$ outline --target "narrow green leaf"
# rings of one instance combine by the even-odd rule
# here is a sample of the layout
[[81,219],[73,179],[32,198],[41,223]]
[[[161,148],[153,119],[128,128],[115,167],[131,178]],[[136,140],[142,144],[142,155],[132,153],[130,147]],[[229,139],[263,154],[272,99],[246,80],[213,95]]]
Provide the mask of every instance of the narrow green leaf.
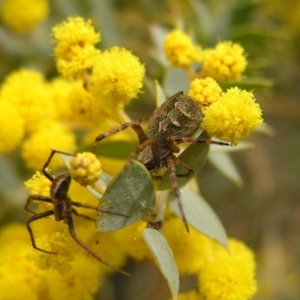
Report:
[[243,180],[231,157],[228,154],[224,153],[216,153],[218,154],[209,153],[208,159],[210,163],[214,165],[223,175],[232,181],[239,187],[243,187]]
[[[209,150],[209,144],[201,143],[196,144],[192,144],[187,148],[179,155],[179,159],[185,163],[189,164],[193,168],[194,174],[197,174],[202,168],[207,158]],[[156,188],[159,190],[171,189],[172,187],[170,182],[169,173],[167,170],[163,175],[161,180],[156,182]],[[186,184],[192,177],[177,177],[177,180],[180,187]],[[188,172],[180,166],[176,166],[176,174],[182,174]],[[207,133],[202,133],[199,137],[204,139],[209,137],[205,134]]]
[[146,168],[142,164],[137,161],[132,161],[124,174],[122,170],[117,176],[113,178],[101,200],[99,208],[108,210],[126,215],[129,217],[124,217],[111,214],[101,214],[97,220],[97,228],[99,231],[106,232],[117,230],[127,226],[135,222],[150,213],[154,209],[155,203],[155,192],[153,183],[150,175]]
[[[180,190],[181,194],[181,200],[183,205],[183,209],[188,223],[196,229],[208,237],[214,239],[221,245],[228,249],[227,235],[223,226],[221,222],[218,217],[209,205],[204,199],[204,198],[194,191],[187,184],[184,188]],[[178,205],[174,197],[172,195],[170,204],[172,208],[179,217],[181,217],[181,214],[179,210]]]
[[175,300],[178,296],[179,288],[179,275],[176,263],[172,252],[166,240],[162,234],[158,231],[154,229],[149,228],[145,228],[142,233],[143,238],[145,242],[154,256],[158,266],[167,281],[172,295]]
[[231,81],[219,83],[223,91],[225,91],[230,88],[235,87],[239,87],[240,89],[244,89],[248,91],[251,91],[255,89],[268,88],[272,87],[273,83],[271,80],[263,78],[244,78],[240,81]]

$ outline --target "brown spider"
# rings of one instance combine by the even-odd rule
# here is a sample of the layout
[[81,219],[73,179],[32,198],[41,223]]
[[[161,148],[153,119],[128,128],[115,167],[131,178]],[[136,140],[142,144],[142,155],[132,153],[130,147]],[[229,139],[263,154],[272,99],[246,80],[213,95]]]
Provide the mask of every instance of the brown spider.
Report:
[[[49,179],[52,183],[50,190],[50,197],[47,197],[39,195],[30,195],[27,200],[24,209],[34,214],[34,215],[28,218],[27,223],[27,228],[30,235],[32,245],[34,249],[50,254],[55,254],[57,253],[45,250],[38,247],[35,242],[32,229],[30,225],[33,222],[49,216],[54,215],[56,221],[60,221],[63,220],[68,226],[71,237],[83,248],[96,259],[105,265],[123,274],[128,275],[129,274],[109,264],[103,260],[86,246],[82,241],[77,238],[74,227],[73,215],[84,218],[91,221],[95,221],[94,219],[86,215],[80,213],[73,207],[81,207],[94,210],[103,213],[108,213],[127,217],[125,215],[102,209],[86,204],[73,201],[69,198],[68,193],[70,185],[72,179],[69,172],[61,174],[54,178],[46,169],[50,163],[55,153],[70,155],[67,153],[53,149],[42,169],[42,174]],[[28,207],[32,201],[39,201],[53,204],[53,208],[54,209],[39,213],[33,211]]]
[[[176,200],[178,204],[181,214],[187,230],[189,231],[187,222],[182,205],[180,197],[180,193],[178,183],[176,177],[187,177],[193,174],[193,168],[179,159],[173,154],[179,152],[178,144],[183,142],[215,144],[222,145],[229,145],[229,143],[216,141],[200,138],[193,138],[193,136],[198,129],[203,117],[202,111],[196,102],[183,92],[179,92],[172,96],[158,108],[150,118],[148,125],[148,137],[144,132],[140,124],[135,122],[128,122],[112,130],[97,136],[94,143],[92,152],[95,152],[98,143],[103,139],[118,132],[130,127],[136,132],[140,143],[135,150],[132,151],[123,169],[125,169],[136,154],[140,153],[138,160],[145,165],[154,180],[158,180],[162,177],[155,174],[162,168],[167,167]],[[176,164],[184,168],[187,172],[183,174],[176,174]]]

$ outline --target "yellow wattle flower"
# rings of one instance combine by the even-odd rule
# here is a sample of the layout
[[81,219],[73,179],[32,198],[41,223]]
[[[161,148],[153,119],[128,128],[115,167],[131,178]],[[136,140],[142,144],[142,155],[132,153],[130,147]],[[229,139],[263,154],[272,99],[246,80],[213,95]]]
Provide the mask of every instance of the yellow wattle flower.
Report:
[[182,68],[186,68],[196,61],[198,57],[199,53],[199,49],[194,46],[192,41],[190,37],[186,34],[179,30],[174,30],[168,34],[165,38],[164,43],[164,49],[166,57],[169,61],[173,67]]
[[203,54],[203,60],[202,64],[203,72],[204,76],[208,76],[213,78],[218,81],[235,80],[239,80],[247,65],[247,61],[244,53],[244,49],[238,44],[233,43],[228,41],[226,42],[219,42],[213,49],[205,50]]
[[102,171],[100,162],[94,154],[90,152],[82,152],[84,153],[79,153],[74,157],[71,159],[70,164],[70,173],[71,177],[81,185],[84,186],[91,185],[97,181],[100,178]]
[[118,107],[122,107],[134,98],[136,97],[142,87],[142,82],[145,72],[145,68],[138,58],[129,51],[123,48],[115,47],[98,55],[94,61],[93,70],[90,80],[90,84],[89,89],[95,100],[101,102],[101,109],[105,111],[114,111]]
[[71,17],[66,20],[52,29],[52,33],[53,41],[56,45],[54,51],[58,71],[64,78],[71,79],[81,77],[87,69],[92,67],[95,56],[99,53],[99,50],[94,47],[100,40],[100,34],[95,32],[90,19],[86,21],[82,18],[78,17]]
[[230,253],[221,246],[215,248],[213,254],[210,256],[205,265],[198,274],[200,295],[203,299],[218,300],[240,300],[251,299],[257,290],[257,283],[255,277],[255,273],[256,265],[252,251],[245,245],[241,242],[233,239],[229,239],[229,243]]
[[222,90],[221,88],[215,80],[209,77],[205,77],[207,78],[193,80],[190,84],[190,88],[188,92],[188,95],[194,100],[199,103],[200,106],[206,106],[216,101],[220,98]]
[[213,103],[204,110],[204,117],[201,126],[208,133],[210,137],[216,137],[222,140],[229,141],[234,145],[238,144],[239,140],[246,138],[255,128],[263,123],[262,112],[259,106],[255,101],[253,93],[235,87],[222,94],[219,100]]

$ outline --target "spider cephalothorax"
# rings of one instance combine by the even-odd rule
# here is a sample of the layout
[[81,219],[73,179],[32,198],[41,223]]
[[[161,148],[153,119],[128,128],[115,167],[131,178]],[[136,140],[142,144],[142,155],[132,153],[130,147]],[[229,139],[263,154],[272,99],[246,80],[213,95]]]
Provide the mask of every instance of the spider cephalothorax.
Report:
[[[168,169],[175,197],[179,206],[183,220],[188,231],[188,226],[180,198],[180,193],[176,177],[181,176],[190,176],[193,172],[193,168],[176,157],[174,153],[179,153],[178,144],[183,142],[216,144],[223,145],[230,145],[225,142],[213,141],[201,138],[194,138],[193,136],[199,128],[203,115],[201,109],[195,101],[190,97],[182,92],[179,92],[172,96],[158,108],[150,118],[148,124],[148,137],[144,132],[139,123],[133,122],[126,123],[117,128],[97,136],[94,143],[93,151],[95,152],[97,144],[103,139],[111,135],[130,127],[137,133],[140,145],[130,154],[127,162],[125,168],[138,152],[139,154],[138,160],[145,165],[155,181],[161,178],[156,174],[161,168],[165,167]],[[183,174],[176,174],[176,164],[184,168],[187,172]]]
[[[28,218],[27,223],[27,228],[30,235],[32,245],[34,249],[50,254],[55,254],[55,252],[48,251],[40,248],[36,245],[32,229],[30,225],[33,222],[49,216],[54,215],[56,221],[60,221],[63,220],[68,226],[71,237],[83,248],[91,255],[99,261],[109,267],[117,271],[126,275],[130,275],[129,274],[112,266],[103,260],[95,253],[88,248],[82,241],[77,238],[74,227],[73,215],[84,218],[91,221],[95,221],[94,219],[84,214],[79,213],[74,207],[80,207],[97,211],[103,213],[107,213],[119,215],[125,217],[124,215],[95,207],[90,205],[78,202],[72,201],[68,194],[70,184],[72,179],[69,172],[61,174],[54,178],[47,170],[47,168],[51,161],[55,153],[59,153],[67,155],[70,154],[56,150],[52,150],[51,154],[42,169],[42,174],[51,181],[50,193],[50,197],[38,195],[30,195],[27,200],[24,209],[34,214],[34,215]],[[33,211],[28,207],[32,201],[39,201],[53,204],[53,209],[39,213]]]

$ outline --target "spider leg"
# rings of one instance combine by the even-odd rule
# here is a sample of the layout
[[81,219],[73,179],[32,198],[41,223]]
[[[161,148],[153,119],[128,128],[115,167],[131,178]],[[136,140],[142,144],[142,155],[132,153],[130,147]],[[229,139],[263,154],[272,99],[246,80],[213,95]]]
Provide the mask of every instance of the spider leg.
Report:
[[180,166],[186,170],[187,170],[187,173],[181,174],[176,174],[177,177],[187,177],[192,176],[193,172],[193,168],[188,164],[179,159],[180,158],[175,157],[174,159],[176,164]]
[[42,174],[46,177],[52,182],[53,182],[54,178],[50,173],[46,170],[50,163],[53,158],[53,156],[57,153],[68,155],[70,156],[70,154],[59,150],[53,149],[52,150],[49,157],[48,158],[44,165],[42,169]]
[[104,213],[106,213],[120,216],[124,217],[128,217],[126,218],[130,217],[121,213],[111,211],[103,209],[97,208],[99,207],[92,206],[88,204],[72,201],[71,202],[71,203],[73,206],[86,208],[88,209],[92,209],[99,212]]
[[170,143],[180,143],[185,142],[196,143],[213,144],[225,146],[230,146],[230,143],[221,141],[216,141],[208,139],[201,138],[185,137],[171,136],[167,138]]
[[91,255],[96,259],[105,265],[113,269],[118,272],[128,276],[130,276],[130,274],[115,267],[109,264],[103,260],[96,254],[87,247],[82,241],[77,238],[74,227],[73,219],[71,215],[67,217],[67,222],[70,234],[73,239],[84,249]]
[[178,185],[178,183],[176,177],[176,169],[175,162],[173,157],[168,157],[166,162],[169,172],[171,182],[173,189],[174,194],[184,223],[186,228],[187,232],[189,232],[189,229],[187,221],[185,215],[183,207],[181,200],[180,191]]
[[139,141],[139,143],[142,143],[148,139],[148,138],[145,134],[140,124],[136,122],[128,122],[112,130],[102,134],[96,137],[96,138],[93,145],[92,152],[95,153],[98,143],[105,138],[117,133],[121,131],[127,129],[125,128],[131,127],[136,133],[138,137]]
[[31,241],[33,248],[42,252],[44,252],[50,254],[56,254],[55,252],[51,252],[46,250],[40,249],[42,248],[37,247],[35,242],[32,229],[30,225],[30,223],[46,217],[49,216],[54,215],[54,211],[52,210],[51,210],[37,214],[34,215],[28,218],[27,223],[27,229],[30,235]]
[[42,196],[38,195],[31,195],[27,198],[26,203],[24,207],[24,211],[25,210],[34,214],[38,214],[37,213],[30,209],[29,208],[30,203],[33,201],[38,201],[50,203],[53,203],[52,199],[49,197]]
[[84,218],[91,221],[96,221],[96,220],[86,215],[79,213],[76,209],[72,208],[72,213],[76,216]]

